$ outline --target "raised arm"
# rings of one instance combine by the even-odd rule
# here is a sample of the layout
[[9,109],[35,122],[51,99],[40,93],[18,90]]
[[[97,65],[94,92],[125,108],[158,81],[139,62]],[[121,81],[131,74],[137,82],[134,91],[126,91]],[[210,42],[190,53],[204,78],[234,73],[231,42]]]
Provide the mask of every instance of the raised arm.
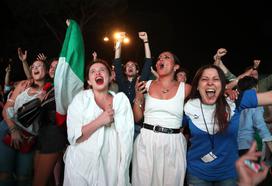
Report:
[[256,70],[257,70],[261,62],[262,61],[258,59],[254,59],[253,62],[253,69]]
[[11,65],[10,64],[6,67],[5,72],[6,70],[5,79],[5,86],[9,86],[10,84],[10,79]]
[[153,68],[151,65],[151,72],[155,78],[156,79],[158,79],[159,75],[158,74]]
[[92,54],[93,58],[93,61],[96,61],[97,57],[97,54],[95,50]]
[[115,51],[115,54],[114,59],[112,64],[113,64],[115,72],[116,77],[116,81],[119,87],[119,90],[125,90],[126,87],[125,86],[124,82],[125,78],[123,72],[122,62],[121,57],[121,48],[122,42],[125,36],[125,32],[121,32],[123,33],[120,33],[120,38],[118,38],[116,42],[114,47]]
[[36,60],[45,61],[46,61],[47,57],[44,53],[39,53],[36,58]]
[[216,51],[218,52],[214,55],[214,65],[218,66],[219,67],[223,70],[224,74],[227,74],[229,71],[225,65],[224,65],[222,61],[222,57],[226,55],[227,54],[227,50],[224,48],[220,48]]
[[27,79],[31,79],[32,78],[31,75],[30,68],[27,62],[27,51],[23,52],[21,48],[18,48],[17,51],[18,52],[18,56],[23,65],[23,67],[25,74],[27,78]]
[[119,35],[120,33],[119,39],[118,37],[115,43],[114,50],[115,48],[115,57],[113,58],[117,59],[121,57],[121,47],[123,40],[125,37],[125,32],[120,32]]
[[246,76],[250,76],[251,72],[252,74],[253,68],[252,68],[248,70],[242,74],[237,77],[237,78],[226,85],[226,89],[232,89],[236,86],[237,86],[239,80],[244,77]]
[[139,32],[138,34],[140,39],[142,40],[144,44],[145,54],[145,58],[151,58],[151,52],[148,39],[148,36],[146,32]]
[[228,83],[226,87],[227,89],[231,89],[235,87],[236,86],[237,86],[238,81],[242,78],[246,76],[251,76],[252,72],[255,70],[257,70],[261,61],[259,60],[254,60],[253,63],[254,63],[252,68],[249,69],[240,75],[235,79],[229,83]]
[[148,36],[146,32],[139,32],[138,34],[140,39],[142,40],[144,44],[145,56],[144,62],[142,70],[140,79],[141,81],[145,81],[149,80],[149,78],[151,74],[152,61],[151,56],[151,52],[148,39]]
[[232,81],[236,79],[236,76],[230,72],[228,68],[226,67],[222,61],[222,57],[226,55],[227,51],[225,48],[220,48],[216,51],[218,52],[214,55],[214,65],[215,65],[221,68],[223,71],[227,80],[230,81]]
[[221,58],[227,54],[227,50],[224,48],[219,48],[214,56],[214,65],[221,67],[220,66],[222,62],[222,59]]
[[4,97],[6,100],[6,98],[11,90],[12,90],[12,86],[13,87],[10,83],[10,76],[11,70],[11,66],[10,64],[6,67],[5,71],[6,71],[5,77],[5,81],[3,93],[4,93]]

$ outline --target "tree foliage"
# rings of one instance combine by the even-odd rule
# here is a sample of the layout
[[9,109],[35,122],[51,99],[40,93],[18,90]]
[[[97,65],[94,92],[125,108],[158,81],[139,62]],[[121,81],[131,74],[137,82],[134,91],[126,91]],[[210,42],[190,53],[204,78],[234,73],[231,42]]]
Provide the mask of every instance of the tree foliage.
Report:
[[[128,5],[126,0],[22,0],[6,0],[6,4],[9,8],[13,20],[15,20],[17,24],[15,26],[17,31],[20,30],[21,34],[18,35],[19,37],[24,38],[28,38],[28,36],[34,36],[38,35],[41,37],[47,34],[49,30],[51,33],[58,42],[61,45],[65,30],[65,19],[70,18],[75,19],[79,24],[84,36],[90,30],[94,29],[98,24],[102,24],[105,19],[106,18],[110,19],[111,17],[116,16],[116,9],[119,14],[124,13],[127,9]],[[13,35],[17,35],[14,32]]]

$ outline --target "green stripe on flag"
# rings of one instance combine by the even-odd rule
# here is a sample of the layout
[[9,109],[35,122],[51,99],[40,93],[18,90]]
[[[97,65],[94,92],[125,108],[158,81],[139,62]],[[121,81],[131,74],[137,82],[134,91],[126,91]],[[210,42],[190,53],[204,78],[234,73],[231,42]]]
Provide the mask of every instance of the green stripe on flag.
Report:
[[77,93],[83,90],[84,80],[84,73],[85,61],[84,46],[82,37],[80,29],[78,25],[74,20],[70,20],[70,23],[67,29],[65,38],[59,58],[58,64],[56,68],[54,80],[55,93],[56,111],[56,123],[59,125],[65,124],[64,123],[68,107]]
[[66,32],[66,34],[65,38],[61,52],[60,57],[65,57],[68,64],[72,70],[78,77],[83,83],[84,81],[84,68],[85,58],[83,40],[80,29],[78,25],[74,20],[70,20],[70,24]]

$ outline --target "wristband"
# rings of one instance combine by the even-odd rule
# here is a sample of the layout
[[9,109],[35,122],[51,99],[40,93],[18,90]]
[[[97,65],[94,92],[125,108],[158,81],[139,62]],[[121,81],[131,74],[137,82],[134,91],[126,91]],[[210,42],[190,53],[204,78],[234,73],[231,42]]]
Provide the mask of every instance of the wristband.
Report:
[[148,43],[148,41],[144,41],[144,43]]

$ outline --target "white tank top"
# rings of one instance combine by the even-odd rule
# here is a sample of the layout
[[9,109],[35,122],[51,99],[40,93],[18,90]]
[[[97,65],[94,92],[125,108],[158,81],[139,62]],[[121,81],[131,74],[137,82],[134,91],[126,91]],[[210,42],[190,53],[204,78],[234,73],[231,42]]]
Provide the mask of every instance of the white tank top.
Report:
[[40,91],[36,94],[30,96],[28,93],[28,92],[30,88],[28,88],[25,90],[17,96],[15,102],[14,106],[14,110],[16,113],[18,109],[25,103],[26,103],[35,98],[42,92]]
[[175,96],[169,99],[165,100],[154,98],[149,95],[149,90],[152,80],[149,80],[146,85],[148,93],[146,94],[145,101],[144,122],[145,123],[152,125],[159,125],[163,127],[172,128],[180,128],[182,123],[185,92],[185,84],[182,82],[180,83],[177,91]]

